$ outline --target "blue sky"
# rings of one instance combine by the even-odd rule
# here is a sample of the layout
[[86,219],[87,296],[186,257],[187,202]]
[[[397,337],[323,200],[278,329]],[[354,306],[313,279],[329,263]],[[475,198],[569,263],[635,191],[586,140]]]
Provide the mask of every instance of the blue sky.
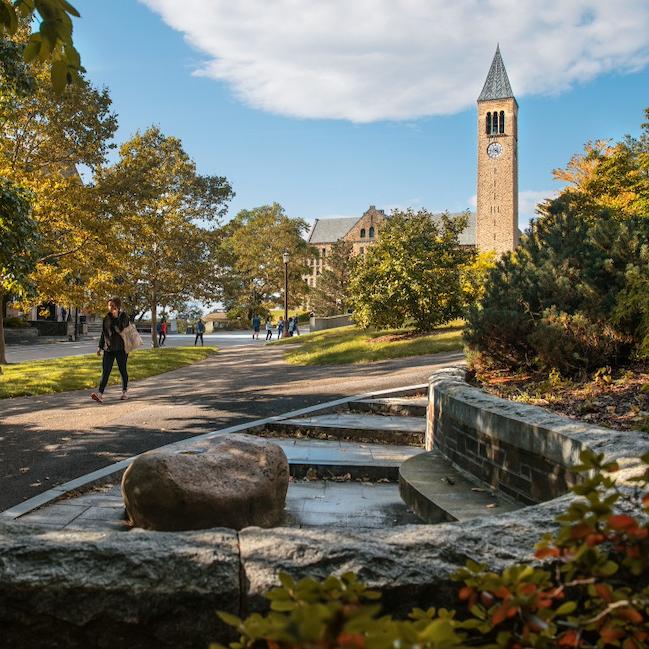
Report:
[[[166,133],[180,137],[202,174],[226,175],[237,192],[229,213],[276,201],[291,215],[311,220],[331,216],[358,216],[371,204],[387,209],[410,206],[455,211],[468,208],[475,193],[476,139],[475,101],[487,73],[498,40],[520,108],[519,139],[521,226],[532,216],[534,202],[558,187],[551,170],[564,164],[588,140],[637,134],[649,99],[649,4],[644,0],[595,1],[579,0],[529,0],[526,13],[512,1],[462,0],[450,10],[436,0],[358,0],[353,9],[338,0],[317,5],[305,0],[235,3],[218,0],[74,0],[83,18],[75,22],[75,39],[92,83],[108,86],[119,121],[118,142],[154,123]],[[495,20],[476,31],[481,11],[499,11],[510,10],[502,24]],[[616,14],[608,14],[607,4],[616,6]],[[371,20],[361,13],[371,5]]]

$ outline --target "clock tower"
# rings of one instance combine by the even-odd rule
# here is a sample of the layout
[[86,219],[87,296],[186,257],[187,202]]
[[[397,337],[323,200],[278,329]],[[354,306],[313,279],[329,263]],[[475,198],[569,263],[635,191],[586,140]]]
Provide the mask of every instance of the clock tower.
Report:
[[518,180],[517,135],[518,105],[512,90],[498,46],[486,80],[477,102],[478,124],[477,223],[477,246],[479,251],[494,250],[500,255],[515,248],[518,243]]

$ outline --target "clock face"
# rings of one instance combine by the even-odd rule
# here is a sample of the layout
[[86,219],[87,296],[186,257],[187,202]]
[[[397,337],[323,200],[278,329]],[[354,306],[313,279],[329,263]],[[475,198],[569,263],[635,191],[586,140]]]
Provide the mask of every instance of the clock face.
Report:
[[489,157],[493,159],[498,158],[502,154],[503,148],[501,144],[497,142],[492,142],[487,148],[487,152]]

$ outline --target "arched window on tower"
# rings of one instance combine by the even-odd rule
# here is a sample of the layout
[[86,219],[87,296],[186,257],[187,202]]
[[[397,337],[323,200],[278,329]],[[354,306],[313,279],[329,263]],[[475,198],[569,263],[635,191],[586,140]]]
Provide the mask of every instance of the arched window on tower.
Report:
[[365,238],[366,234],[366,230],[364,228],[360,230],[360,238]]
[[374,226],[371,226],[369,229],[369,237],[370,239],[374,238],[375,234],[375,231]]
[[486,134],[491,134],[491,112],[486,113]]
[[504,111],[500,111],[499,130],[500,134],[504,133],[505,121],[505,115]]
[[493,134],[497,134],[498,132],[498,113],[494,110],[492,117],[492,129],[491,133]]

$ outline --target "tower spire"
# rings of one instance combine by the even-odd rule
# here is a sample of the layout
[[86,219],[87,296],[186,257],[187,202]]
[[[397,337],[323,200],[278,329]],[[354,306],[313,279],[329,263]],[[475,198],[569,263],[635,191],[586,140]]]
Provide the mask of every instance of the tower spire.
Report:
[[510,98],[514,97],[513,93],[503,61],[498,44],[485,83],[477,101],[483,101]]

